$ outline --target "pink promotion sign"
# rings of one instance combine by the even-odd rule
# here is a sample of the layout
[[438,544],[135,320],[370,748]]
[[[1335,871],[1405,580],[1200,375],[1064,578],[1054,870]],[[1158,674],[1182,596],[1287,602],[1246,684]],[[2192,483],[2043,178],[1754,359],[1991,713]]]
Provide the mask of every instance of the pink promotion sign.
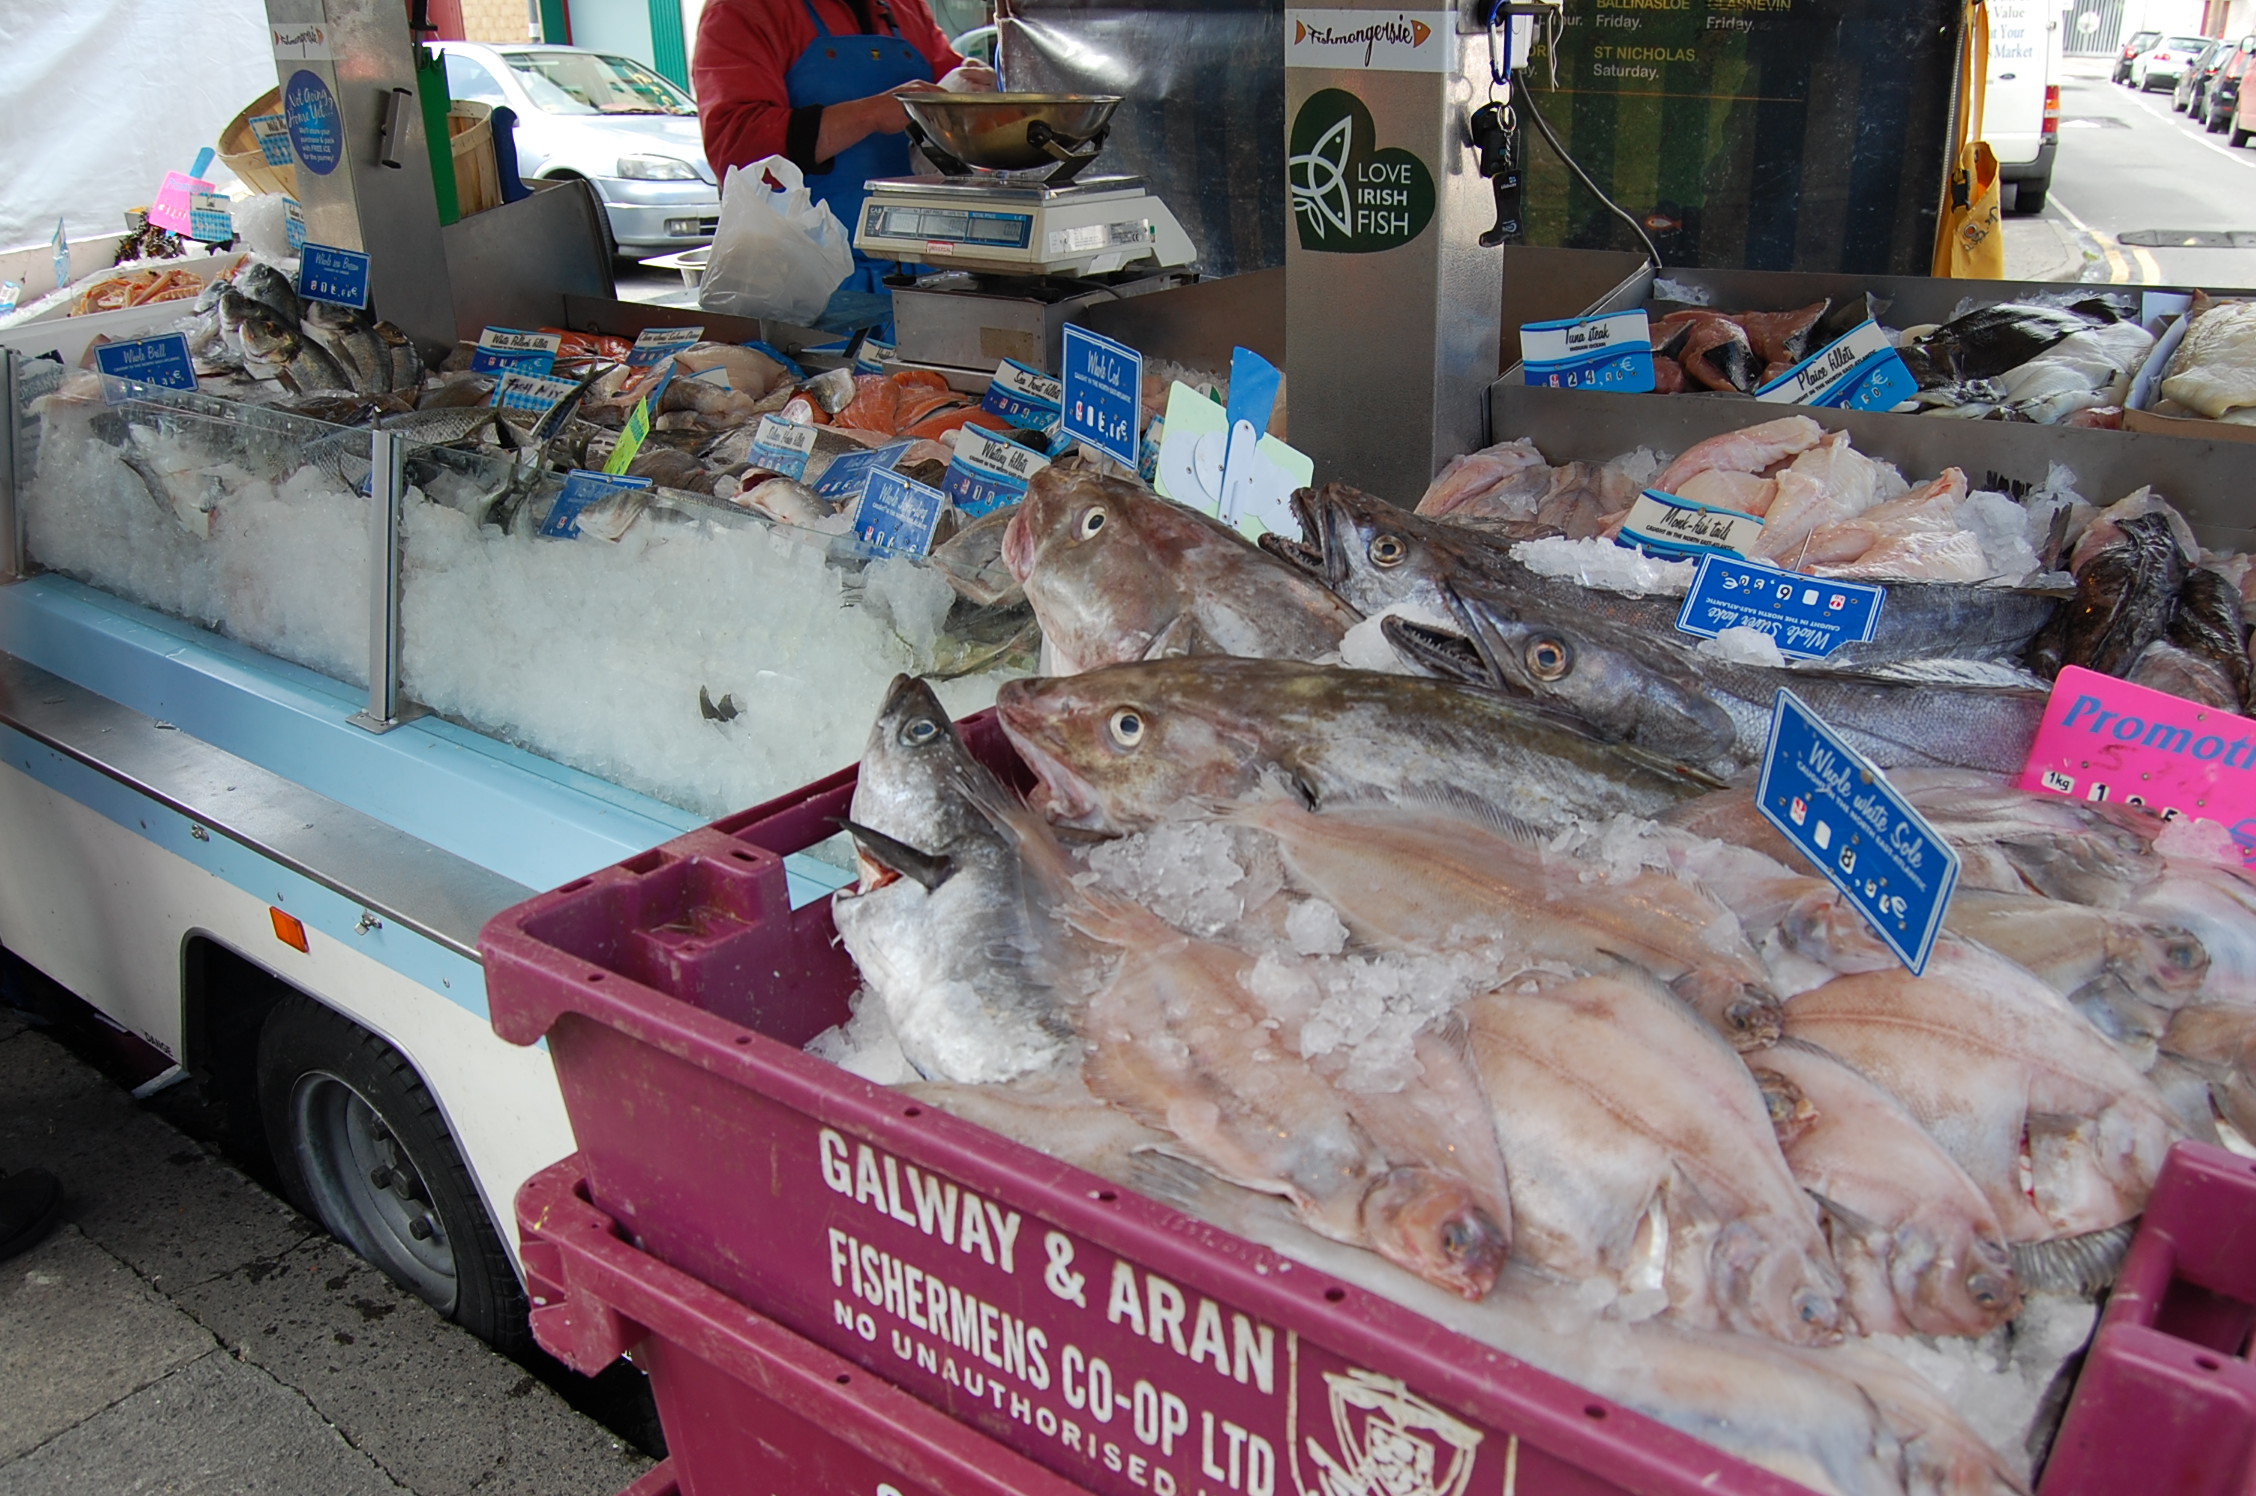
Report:
[[2223,824],[2251,862],[2256,862],[2256,721],[2071,665],[2059,674],[2019,785],[2023,790],[2143,806],[2172,819],[2185,815]]
[[191,227],[191,194],[198,192],[210,193],[214,184],[177,171],[168,171],[147,213],[148,221],[173,233],[187,234]]

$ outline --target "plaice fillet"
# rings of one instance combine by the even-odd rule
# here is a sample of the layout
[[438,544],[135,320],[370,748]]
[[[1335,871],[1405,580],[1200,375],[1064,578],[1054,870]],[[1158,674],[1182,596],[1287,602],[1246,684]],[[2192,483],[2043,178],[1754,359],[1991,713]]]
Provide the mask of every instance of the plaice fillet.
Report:
[[2198,309],[2181,345],[2173,357],[2160,387],[2162,395],[2211,419],[2221,419],[2241,407],[2256,406],[2256,302],[2227,301]]

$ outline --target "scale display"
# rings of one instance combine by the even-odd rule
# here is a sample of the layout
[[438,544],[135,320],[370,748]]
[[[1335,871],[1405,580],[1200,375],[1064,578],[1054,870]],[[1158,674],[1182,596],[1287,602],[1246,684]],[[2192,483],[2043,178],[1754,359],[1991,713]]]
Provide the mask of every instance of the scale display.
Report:
[[895,205],[873,202],[866,209],[864,237],[918,241],[942,241],[1024,249],[1030,244],[1033,216],[914,205]]

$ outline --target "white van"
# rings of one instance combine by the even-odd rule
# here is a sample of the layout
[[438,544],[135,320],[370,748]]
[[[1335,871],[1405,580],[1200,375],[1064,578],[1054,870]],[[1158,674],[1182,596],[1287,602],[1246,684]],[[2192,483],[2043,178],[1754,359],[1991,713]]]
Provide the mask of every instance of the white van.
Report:
[[2042,210],[2049,190],[2058,143],[2062,38],[2060,11],[2052,0],[1989,0],[1989,55],[1981,132],[2000,164],[2002,206],[2006,213],[2033,214]]

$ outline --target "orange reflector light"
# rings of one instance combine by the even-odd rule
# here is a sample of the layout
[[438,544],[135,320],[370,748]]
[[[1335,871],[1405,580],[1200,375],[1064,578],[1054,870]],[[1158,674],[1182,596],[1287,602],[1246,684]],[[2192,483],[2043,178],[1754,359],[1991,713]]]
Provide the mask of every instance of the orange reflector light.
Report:
[[273,930],[277,939],[303,953],[309,953],[309,946],[305,927],[299,919],[279,908],[269,906]]

